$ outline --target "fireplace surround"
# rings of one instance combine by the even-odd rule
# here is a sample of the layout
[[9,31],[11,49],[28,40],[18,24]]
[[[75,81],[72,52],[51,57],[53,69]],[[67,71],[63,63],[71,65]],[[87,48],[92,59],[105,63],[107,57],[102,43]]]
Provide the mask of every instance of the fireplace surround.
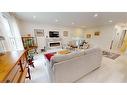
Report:
[[60,38],[48,38],[47,40],[46,38],[47,47],[48,49],[57,48],[61,48],[62,46],[62,39]]
[[50,47],[56,47],[60,46],[60,42],[53,42],[49,43],[50,45]]

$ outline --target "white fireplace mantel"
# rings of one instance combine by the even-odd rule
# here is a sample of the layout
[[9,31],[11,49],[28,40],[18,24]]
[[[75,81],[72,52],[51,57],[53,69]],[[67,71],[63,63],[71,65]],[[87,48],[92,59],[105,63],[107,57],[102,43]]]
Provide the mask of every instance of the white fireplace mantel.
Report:
[[[60,38],[48,38],[46,39],[47,47],[48,49],[57,48],[62,48],[62,39]],[[60,43],[60,45],[58,46],[50,46],[50,43]]]

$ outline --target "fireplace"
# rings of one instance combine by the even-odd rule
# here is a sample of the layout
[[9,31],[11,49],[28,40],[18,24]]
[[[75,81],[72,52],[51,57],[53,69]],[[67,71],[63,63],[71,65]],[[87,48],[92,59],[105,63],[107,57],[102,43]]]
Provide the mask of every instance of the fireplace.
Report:
[[55,47],[60,46],[60,42],[51,42],[53,43],[49,43],[50,47]]
[[62,39],[60,38],[48,38],[46,39],[47,49],[49,49],[62,48]]

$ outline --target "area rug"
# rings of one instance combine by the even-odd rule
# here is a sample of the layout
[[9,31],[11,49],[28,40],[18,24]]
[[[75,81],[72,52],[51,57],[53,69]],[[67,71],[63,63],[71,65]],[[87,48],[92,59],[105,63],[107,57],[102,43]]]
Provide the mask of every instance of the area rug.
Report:
[[115,59],[119,57],[121,55],[119,54],[109,52],[103,51],[103,56],[114,60]]

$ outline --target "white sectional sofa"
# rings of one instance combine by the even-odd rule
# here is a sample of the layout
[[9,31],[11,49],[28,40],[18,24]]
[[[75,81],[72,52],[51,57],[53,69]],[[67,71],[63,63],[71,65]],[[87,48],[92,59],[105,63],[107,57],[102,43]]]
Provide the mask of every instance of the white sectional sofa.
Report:
[[68,83],[68,82],[70,83],[75,82],[85,75],[101,66],[102,57],[102,53],[100,49],[96,47],[93,48],[84,50],[76,51],[74,51],[68,54],[62,55],[56,55],[52,57],[50,62],[45,64],[47,65],[46,66],[50,80],[51,82],[62,83]]

